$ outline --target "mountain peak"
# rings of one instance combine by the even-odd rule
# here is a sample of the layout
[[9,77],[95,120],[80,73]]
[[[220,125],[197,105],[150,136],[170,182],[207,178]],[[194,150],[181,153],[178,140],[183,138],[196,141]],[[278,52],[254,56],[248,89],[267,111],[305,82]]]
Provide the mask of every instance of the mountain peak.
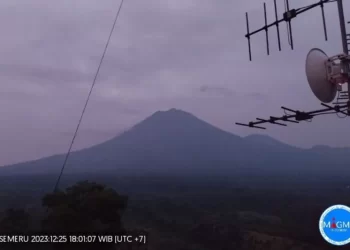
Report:
[[174,108],[172,108],[167,111],[162,111],[165,112],[182,112],[187,113],[187,112]]
[[175,122],[177,123],[181,122],[182,123],[192,122],[195,120],[199,121],[199,119],[195,116],[190,113],[187,112],[179,109],[171,108],[171,109],[163,111],[158,111],[154,113],[139,124],[150,123],[160,123],[164,125],[167,124]]
[[124,135],[132,136],[131,134],[136,137],[143,138],[147,137],[153,140],[159,139],[164,141],[166,137],[168,141],[174,140],[182,140],[184,142],[190,138],[199,141],[204,137],[216,137],[220,138],[224,137],[240,139],[241,138],[215,127],[212,125],[202,120],[190,113],[179,109],[172,108],[165,111],[158,111],[153,114],[136,125]]
[[154,113],[154,114],[150,116],[153,117],[151,116],[162,115],[185,115],[189,116],[187,115],[194,117],[193,115],[185,111],[179,109],[173,108],[171,108],[171,109],[163,111],[158,111]]

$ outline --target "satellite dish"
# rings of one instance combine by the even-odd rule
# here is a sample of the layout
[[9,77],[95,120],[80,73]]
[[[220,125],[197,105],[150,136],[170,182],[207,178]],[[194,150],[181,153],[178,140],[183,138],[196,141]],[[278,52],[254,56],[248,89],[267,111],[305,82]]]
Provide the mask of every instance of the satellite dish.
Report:
[[314,48],[308,53],[306,61],[306,71],[307,79],[311,89],[314,94],[321,102],[328,103],[333,101],[336,95],[337,91],[337,85],[330,81],[328,76],[327,69],[327,65],[329,57],[320,49]]

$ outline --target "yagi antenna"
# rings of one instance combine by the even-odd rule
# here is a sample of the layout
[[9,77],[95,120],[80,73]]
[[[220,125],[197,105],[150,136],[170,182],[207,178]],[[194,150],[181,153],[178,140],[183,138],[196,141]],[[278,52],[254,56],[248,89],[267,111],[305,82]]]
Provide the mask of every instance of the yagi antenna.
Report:
[[326,107],[323,109],[313,111],[303,112],[305,111],[293,110],[285,107],[281,107],[285,112],[288,111],[292,113],[293,114],[286,114],[282,116],[278,117],[272,117],[271,115],[270,119],[265,119],[257,118],[256,121],[252,121],[247,124],[239,123],[234,123],[237,125],[244,126],[252,128],[267,129],[264,127],[258,126],[256,126],[261,124],[268,123],[283,126],[288,126],[284,123],[280,123],[277,121],[281,121],[293,123],[298,123],[301,121],[310,121],[316,116],[333,113],[341,113],[346,115],[347,116],[348,115],[346,111],[348,108],[350,104],[350,102],[346,103],[348,104],[342,105],[338,105],[332,106],[322,103],[321,104]]
[[264,12],[264,17],[265,25],[261,28],[254,31],[250,32],[249,21],[248,13],[246,11],[246,20],[247,32],[245,36],[247,38],[248,42],[249,56],[249,60],[252,61],[251,38],[251,36],[265,30],[266,38],[267,55],[271,54],[270,53],[270,45],[269,38],[268,29],[276,25],[278,45],[279,51],[281,51],[281,45],[279,25],[282,22],[286,22],[287,26],[287,30],[288,40],[292,50],[294,49],[294,43],[291,20],[298,15],[314,8],[320,6],[321,10],[323,27],[325,39],[327,42],[328,38],[327,29],[324,8],[324,4],[332,2],[339,0],[321,0],[317,3],[308,6],[295,9],[290,9],[289,0],[285,0],[285,11],[283,14],[283,18],[279,19],[277,9],[277,2],[278,1],[274,0],[275,19],[277,19],[272,23],[268,24],[267,21],[266,3],[263,4]]
[[[350,63],[350,55],[340,54],[329,58],[321,49],[311,49],[307,56],[305,67],[307,79],[312,92],[322,103],[320,104],[326,108],[307,112],[301,111],[297,111],[284,107],[280,107],[285,111],[285,115],[278,117],[274,117],[270,116],[270,119],[266,119],[256,118],[256,121],[252,121],[247,124],[237,123],[235,124],[255,128],[266,129],[256,125],[267,123],[283,126],[287,126],[286,124],[277,122],[282,121],[294,123],[298,123],[300,121],[310,121],[314,116],[336,113],[340,113],[346,116],[350,116],[350,106],[349,93],[346,91],[341,91],[342,84],[350,82],[350,72],[347,68]],[[327,105],[326,103],[332,102],[335,98],[338,90],[339,94],[336,103],[332,103],[336,106]],[[339,100],[348,100],[345,102],[339,102]],[[286,114],[286,112],[293,113],[291,114]]]
[[[264,13],[265,25],[261,28],[252,32],[249,29],[249,22],[248,13],[246,13],[247,31],[246,38],[248,39],[249,53],[249,59],[252,60],[251,51],[251,36],[264,30],[266,35],[267,54],[270,55],[270,47],[268,29],[273,26],[276,26],[279,51],[281,47],[279,24],[284,21],[287,25],[288,35],[288,40],[292,50],[294,49],[293,35],[292,32],[291,20],[299,14],[314,8],[320,5],[322,17],[325,39],[327,42],[328,38],[324,10],[324,3],[337,2],[338,6],[340,28],[343,53],[329,57],[321,50],[316,48],[311,49],[306,58],[305,71],[309,86],[312,92],[321,103],[324,108],[317,110],[305,112],[306,111],[293,110],[285,107],[281,107],[284,111],[284,115],[278,117],[272,116],[268,119],[256,118],[256,121],[251,121],[247,124],[241,123],[236,123],[237,125],[246,126],[252,128],[267,129],[258,125],[267,123],[282,126],[287,126],[287,123],[298,123],[302,121],[310,121],[316,116],[336,113],[340,113],[346,116],[350,116],[350,57],[349,53],[350,39],[350,34],[346,33],[345,21],[342,0],[321,0],[317,3],[304,7],[296,9],[290,9],[289,0],[285,0],[285,12],[282,19],[278,19],[276,0],[274,0],[275,14],[276,21],[267,25],[267,18],[266,5],[264,2]],[[347,91],[342,91],[342,87],[346,82],[348,86]],[[333,102],[332,106],[326,103]],[[332,101],[336,98],[336,102]]]

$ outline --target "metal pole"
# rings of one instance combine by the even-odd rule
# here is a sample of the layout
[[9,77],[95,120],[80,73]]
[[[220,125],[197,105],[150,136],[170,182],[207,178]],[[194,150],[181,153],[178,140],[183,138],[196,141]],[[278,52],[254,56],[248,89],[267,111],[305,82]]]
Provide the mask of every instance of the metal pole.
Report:
[[[343,6],[343,1],[341,0],[337,0],[337,1],[339,16],[340,27],[342,44],[344,54],[348,55],[349,53],[347,42],[346,24],[345,21]],[[350,83],[349,81],[347,85],[348,91],[348,95],[350,98]],[[348,102],[348,115],[350,115],[350,99]],[[349,70],[349,65],[347,65],[347,70]]]
[[343,4],[342,0],[338,0],[337,2],[338,6],[339,17],[341,33],[342,44],[343,48],[343,52],[346,54],[348,54],[349,51],[348,50],[346,34],[346,26],[345,21],[343,8]]

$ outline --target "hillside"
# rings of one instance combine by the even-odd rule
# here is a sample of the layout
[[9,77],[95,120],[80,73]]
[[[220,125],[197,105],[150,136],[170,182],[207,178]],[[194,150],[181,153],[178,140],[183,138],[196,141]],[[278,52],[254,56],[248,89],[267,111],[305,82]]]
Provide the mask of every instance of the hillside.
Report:
[[[243,172],[247,173],[276,175],[285,174],[296,176],[308,173],[316,175],[321,174],[325,175],[343,172],[346,170],[348,149],[339,150],[330,148],[304,150],[282,143],[267,136],[254,135],[243,138],[217,128],[189,113],[180,110],[173,109],[166,111],[159,111],[137,124],[129,130],[118,136],[106,142],[71,154],[66,169],[66,173],[73,172],[130,171],[168,173],[204,173],[211,174]],[[51,173],[58,173],[64,158],[63,154],[38,160],[0,168],[0,174]]]

